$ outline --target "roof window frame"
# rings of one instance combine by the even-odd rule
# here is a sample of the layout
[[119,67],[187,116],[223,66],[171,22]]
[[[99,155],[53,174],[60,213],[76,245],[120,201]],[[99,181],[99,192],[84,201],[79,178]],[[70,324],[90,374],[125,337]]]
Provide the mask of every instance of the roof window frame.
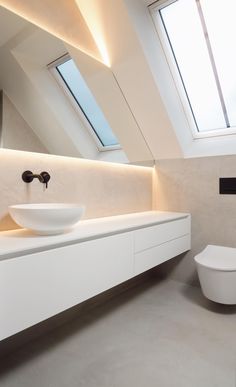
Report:
[[186,89],[185,91],[184,83],[181,77],[181,73],[178,69],[178,64],[175,58],[174,52],[171,48],[171,43],[168,37],[164,24],[161,19],[160,10],[174,3],[179,0],[158,0],[148,5],[148,9],[156,31],[157,33],[157,38],[159,39],[170,73],[172,80],[180,100],[182,106],[183,112],[187,120],[189,130],[192,136],[192,140],[199,140],[207,138],[218,137],[232,135],[236,135],[236,126],[227,127],[219,129],[214,129],[206,131],[198,131],[196,122],[194,118],[194,114],[191,108],[191,104]]
[[99,152],[103,152],[121,150],[122,148],[120,144],[110,145],[103,145],[103,144],[95,130],[89,120],[89,119],[83,111],[73,94],[69,86],[60,74],[57,68],[60,64],[62,64],[71,59],[74,59],[68,54],[70,53],[66,53],[61,56],[47,65],[47,67],[50,72],[60,88],[68,99],[71,105],[79,117],[83,124],[85,128],[89,133]]

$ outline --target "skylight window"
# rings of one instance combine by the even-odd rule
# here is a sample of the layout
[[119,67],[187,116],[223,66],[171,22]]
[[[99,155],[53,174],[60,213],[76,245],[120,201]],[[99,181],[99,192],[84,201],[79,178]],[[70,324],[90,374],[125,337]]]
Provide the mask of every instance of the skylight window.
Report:
[[113,133],[102,111],[98,105],[93,95],[77,67],[72,59],[68,55],[54,65],[57,71],[79,108],[93,133],[95,134],[100,146],[110,148],[119,146],[118,140]]
[[236,12],[236,0],[228,0],[225,4],[212,0],[176,0],[172,1],[159,2],[152,7],[153,17],[162,40],[166,55],[184,105],[187,109],[187,114],[195,131],[202,133],[236,127],[236,55],[234,55],[236,30],[235,16]]

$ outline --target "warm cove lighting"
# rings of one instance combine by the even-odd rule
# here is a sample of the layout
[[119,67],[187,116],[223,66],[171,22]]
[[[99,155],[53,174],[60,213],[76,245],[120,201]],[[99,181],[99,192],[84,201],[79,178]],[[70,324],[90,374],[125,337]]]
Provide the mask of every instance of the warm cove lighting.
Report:
[[85,0],[76,0],[76,2],[80,11],[83,16],[86,23],[95,41],[102,58],[103,62],[107,67],[111,67],[111,62],[109,57],[108,50],[106,45],[105,40],[102,23],[102,19],[100,14],[101,10],[95,0],[91,1]]
[[111,67],[110,61],[106,46],[102,37],[100,36],[96,36],[95,40],[99,51],[103,60],[103,62],[107,67]]
[[51,160],[52,162],[66,164],[71,163],[71,167],[75,163],[77,168],[79,164],[82,166],[89,166],[95,169],[103,169],[132,170],[136,171],[140,170],[148,174],[153,172],[154,167],[148,166],[141,166],[137,165],[116,163],[104,161],[86,159],[73,157],[64,156],[48,154],[16,150],[6,149],[0,149],[0,157],[12,157],[13,163],[17,162],[17,157],[24,158],[29,162],[31,157],[33,161],[34,160],[44,160],[42,161]]
[[[99,57],[92,54],[90,51],[83,48],[78,44],[75,44],[74,39],[73,41],[69,39],[63,35],[54,30],[49,26],[42,22],[42,20],[37,20],[31,15],[30,14],[26,15],[24,11],[24,13],[19,11],[19,10],[14,8],[14,7],[4,3],[4,5],[0,5],[1,6],[5,8],[9,11],[21,17],[30,23],[34,24],[36,26],[61,40],[66,43],[77,49],[78,49],[85,54],[100,62],[101,63],[105,64],[103,61],[103,56]],[[102,46],[101,50],[103,50],[105,56],[105,49],[102,49]],[[99,48],[99,52],[100,54],[100,49]]]

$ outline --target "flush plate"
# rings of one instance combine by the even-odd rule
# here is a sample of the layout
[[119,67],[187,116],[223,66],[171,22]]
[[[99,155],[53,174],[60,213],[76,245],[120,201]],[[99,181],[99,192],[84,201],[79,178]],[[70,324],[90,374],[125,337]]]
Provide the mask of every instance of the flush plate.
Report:
[[232,177],[228,178],[220,178],[219,181],[219,194],[236,194],[236,177]]

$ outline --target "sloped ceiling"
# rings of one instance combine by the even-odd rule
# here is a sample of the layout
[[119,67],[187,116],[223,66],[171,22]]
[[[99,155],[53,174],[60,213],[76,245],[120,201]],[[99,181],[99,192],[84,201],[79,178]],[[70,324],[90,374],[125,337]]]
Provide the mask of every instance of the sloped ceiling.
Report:
[[0,47],[3,45],[12,38],[20,31],[22,30],[27,23],[24,19],[16,17],[13,13],[7,11],[6,9],[2,8],[0,14],[0,24],[1,28],[0,39]]
[[[183,157],[183,153],[169,117],[153,75],[132,21],[129,15],[128,8],[125,0],[40,0],[0,0],[0,5],[22,16],[70,44],[107,65],[111,70],[118,87],[138,129],[140,138],[151,159]],[[130,137],[128,143],[135,148],[137,138],[127,130],[126,137]],[[142,160],[142,154],[139,159]]]
[[83,17],[81,14],[79,9],[74,0],[52,0],[48,1],[44,0],[1,0],[0,5],[19,15],[50,33],[92,56],[98,60],[102,60],[98,49]]
[[[64,54],[66,50],[64,43],[51,34],[27,22],[14,37],[10,32],[4,35],[10,37],[0,48],[0,87],[12,101],[18,111],[46,147],[50,153],[59,155],[80,157],[96,159],[98,152],[89,135],[85,129],[71,106],[47,69],[47,64]],[[10,13],[12,19],[10,24],[16,32],[20,19],[17,15]],[[0,37],[2,32],[4,26],[0,25]],[[0,19],[2,14],[2,6],[0,9]],[[9,15],[9,10],[5,12]]]
[[[99,61],[59,39],[8,10],[0,6],[0,36],[4,37],[0,51],[0,86],[13,102],[24,119],[32,128],[51,153],[55,154],[73,156],[117,162],[132,162],[149,161],[153,159],[152,155],[149,150],[110,69]],[[47,65],[67,52],[74,59],[107,119],[119,139],[122,149],[114,151],[99,152],[95,143],[74,109],[50,72],[47,68]]]
[[105,55],[104,61],[108,62],[111,69],[135,118],[144,139],[154,159],[165,158],[173,158],[182,156],[182,151],[158,89],[133,24],[129,14],[128,9],[124,0],[106,1],[108,0],[76,0],[77,3],[98,45],[103,42],[102,50]]

